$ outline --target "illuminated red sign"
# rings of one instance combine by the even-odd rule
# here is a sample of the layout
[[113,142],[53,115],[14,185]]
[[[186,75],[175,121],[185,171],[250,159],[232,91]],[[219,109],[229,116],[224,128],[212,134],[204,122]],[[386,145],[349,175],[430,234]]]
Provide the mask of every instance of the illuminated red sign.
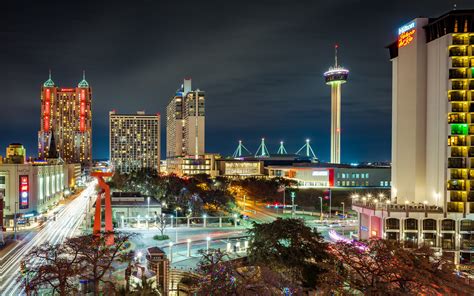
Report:
[[414,36],[416,31],[416,29],[411,29],[411,30],[401,33],[398,38],[398,48],[404,47],[405,46],[409,44],[414,40]]
[[45,91],[45,95],[44,110],[44,131],[48,132],[49,130],[49,123],[50,105],[50,99],[51,95],[50,93],[50,89],[46,89]]
[[73,88],[62,88],[61,87],[60,92],[74,92],[75,89]]
[[22,209],[27,209],[29,206],[29,182],[28,175],[20,175],[19,178],[19,208]]
[[80,98],[80,132],[84,132],[85,130],[85,111],[86,97],[85,90],[83,89],[81,89]]

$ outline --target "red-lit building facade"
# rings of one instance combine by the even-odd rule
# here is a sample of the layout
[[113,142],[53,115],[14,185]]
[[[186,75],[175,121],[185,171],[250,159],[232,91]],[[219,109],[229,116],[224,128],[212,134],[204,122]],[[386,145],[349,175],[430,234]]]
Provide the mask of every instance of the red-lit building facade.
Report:
[[80,163],[84,166],[90,166],[92,161],[91,136],[92,138],[92,114],[91,110],[92,90],[84,77],[77,87],[71,88],[67,88],[57,87],[52,80],[51,75],[41,88],[41,115],[40,130],[38,133],[38,155],[42,159],[55,156],[50,154],[50,145],[53,134],[57,152],[62,159],[68,163]]

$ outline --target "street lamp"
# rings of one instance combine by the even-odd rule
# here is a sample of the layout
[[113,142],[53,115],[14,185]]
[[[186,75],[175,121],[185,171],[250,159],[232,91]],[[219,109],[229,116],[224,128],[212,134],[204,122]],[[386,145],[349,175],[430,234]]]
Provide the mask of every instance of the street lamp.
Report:
[[320,220],[324,219],[323,218],[323,211],[322,207],[323,203],[323,199],[320,195],[319,197],[320,201]]
[[343,220],[345,217],[344,213],[345,211],[345,203],[343,202],[341,202],[342,206],[342,214]]
[[175,209],[176,223],[176,227],[178,227],[178,210],[182,210],[181,209],[180,207],[176,207]]
[[207,224],[207,216],[205,213],[203,216],[203,227],[206,228]]
[[365,197],[362,198],[362,199],[364,203],[364,206],[366,206],[366,202],[367,198]]
[[191,239],[188,238],[187,241],[187,257],[191,257]]
[[172,252],[173,242],[169,242],[169,260],[171,264],[173,261],[173,254]]
[[150,196],[148,196],[147,199],[147,213],[149,217],[150,215]]
[[237,214],[235,214],[233,215],[234,219],[234,227],[237,227]]
[[212,237],[207,236],[206,241],[206,245],[207,253],[209,253],[210,244],[211,238]]

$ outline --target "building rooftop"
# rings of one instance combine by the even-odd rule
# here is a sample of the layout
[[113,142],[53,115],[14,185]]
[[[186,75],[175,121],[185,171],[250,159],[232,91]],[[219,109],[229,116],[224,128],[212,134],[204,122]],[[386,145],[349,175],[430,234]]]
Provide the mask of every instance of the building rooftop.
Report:
[[51,78],[51,71],[49,71],[49,76],[48,80],[44,82],[43,86],[46,87],[54,87],[55,85]]
[[161,248],[157,247],[151,247],[147,249],[148,253],[153,254],[166,254]]
[[[429,17],[428,24],[423,27],[425,29],[426,37],[426,43],[436,39],[448,34],[455,33],[461,33],[474,32],[474,9],[468,9],[466,10],[452,10],[438,17],[430,18]],[[390,59],[396,58],[398,55],[398,40],[396,40],[385,47],[389,49]]]
[[79,82],[78,87],[81,88],[89,88],[89,84],[88,83],[85,79],[85,71],[83,71],[83,77],[82,81]]

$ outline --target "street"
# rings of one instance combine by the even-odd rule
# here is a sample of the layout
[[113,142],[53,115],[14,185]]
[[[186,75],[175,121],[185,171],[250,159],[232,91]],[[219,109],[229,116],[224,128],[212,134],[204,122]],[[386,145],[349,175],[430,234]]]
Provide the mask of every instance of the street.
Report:
[[63,242],[65,238],[73,236],[83,222],[85,211],[89,197],[95,193],[96,182],[95,181],[88,184],[86,189],[78,196],[63,208],[63,210],[57,214],[55,220],[49,220],[44,227],[40,230],[27,242],[16,246],[12,249],[0,259],[0,290],[2,296],[10,295],[13,296],[21,295],[23,292],[21,287],[21,283],[17,280],[20,274],[19,269],[20,263],[26,254],[35,247],[47,242],[54,244]]

